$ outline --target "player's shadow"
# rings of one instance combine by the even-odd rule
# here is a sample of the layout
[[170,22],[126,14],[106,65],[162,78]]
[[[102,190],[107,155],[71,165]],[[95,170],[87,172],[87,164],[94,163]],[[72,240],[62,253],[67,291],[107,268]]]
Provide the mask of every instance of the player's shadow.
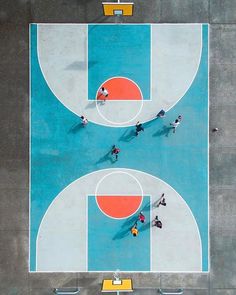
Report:
[[138,216],[133,216],[129,218],[123,223],[119,232],[115,234],[113,238],[112,239],[112,240],[116,240],[121,239],[129,235],[130,233],[130,231],[132,227],[138,220]]
[[144,207],[140,209],[140,213],[142,211],[149,211],[151,207],[151,206],[148,202]]
[[93,101],[88,103],[85,108],[86,109],[91,109],[96,107],[97,106],[101,107],[105,105],[104,101],[102,100],[97,100],[97,99]]
[[73,133],[74,134],[78,132],[85,127],[83,125],[80,121],[79,123],[76,123],[73,125],[72,126],[68,131],[68,133]]
[[92,67],[98,63],[97,61],[89,61],[88,65],[86,61],[76,61],[68,65],[65,69],[66,70],[73,71],[77,71],[86,70],[88,66],[90,68]]
[[96,101],[95,100],[91,102],[90,102],[86,105],[85,109],[91,109],[96,107]]
[[[133,217],[132,221],[134,222],[129,221],[129,227],[128,224],[127,224],[125,229],[122,229],[117,233],[113,236],[112,240],[119,240],[124,238],[130,235],[130,232],[132,227],[137,221],[137,217]],[[140,223],[138,226],[139,233],[140,232],[142,232],[146,230],[150,229],[151,223],[151,221],[148,222],[143,224]],[[125,227],[125,222],[122,226],[122,228]]]
[[118,240],[122,239],[130,234],[130,228],[122,230],[121,230],[117,233],[116,233],[112,239],[113,240]]
[[157,119],[157,117],[153,117],[155,118],[151,117],[153,118],[149,119],[151,120],[144,123],[143,124],[144,129],[147,129],[153,126],[155,123]]
[[125,131],[119,139],[119,141],[128,142],[129,142],[136,137],[136,135],[135,130],[130,130],[129,129],[125,130]]
[[131,228],[138,220],[138,216],[134,216],[130,217],[127,219],[126,220],[122,225],[122,228],[127,227]]
[[163,197],[161,195],[161,197],[152,203],[152,209],[158,208],[160,205],[160,203]]
[[170,132],[173,130],[173,127],[169,126],[163,126],[162,130],[159,130],[152,135],[154,137],[160,136],[164,136],[168,137]]
[[111,164],[113,164],[117,161],[116,160],[112,155],[111,152],[111,148],[109,151],[96,162],[96,164],[100,164],[105,162],[110,161]]
[[96,103],[98,107],[106,106],[104,105],[108,103],[104,101],[105,100],[101,98],[103,97],[99,96],[96,98]]
[[139,228],[139,232],[142,232],[146,230],[150,229],[151,222],[149,220],[149,222],[142,224]]
[[75,71],[86,70],[87,66],[86,62],[84,61],[76,61],[72,63],[67,66],[66,67],[64,70]]

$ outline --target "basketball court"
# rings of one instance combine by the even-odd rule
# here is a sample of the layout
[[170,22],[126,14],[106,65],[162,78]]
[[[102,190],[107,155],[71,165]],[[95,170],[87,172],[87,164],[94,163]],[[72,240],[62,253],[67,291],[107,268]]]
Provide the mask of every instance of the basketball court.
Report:
[[[30,29],[30,90],[31,94],[30,191],[30,272],[69,272],[108,271],[151,272],[209,272],[208,133],[208,26],[204,24],[133,24],[127,25],[105,24],[31,24]],[[140,210],[146,216],[145,223],[137,223],[139,234],[135,238],[129,231],[137,220]],[[103,86],[110,92],[105,102],[99,99],[99,90]],[[183,117],[175,133],[170,125],[179,115]],[[117,162],[111,153],[113,144],[121,148]],[[135,136],[135,126],[138,120],[143,123],[144,131]],[[152,225],[156,215],[163,222],[162,230]],[[163,193],[165,194],[167,206],[157,206]],[[85,115],[89,122],[84,128],[81,123],[80,115]],[[165,117],[157,119],[156,114],[161,110],[165,110]]]

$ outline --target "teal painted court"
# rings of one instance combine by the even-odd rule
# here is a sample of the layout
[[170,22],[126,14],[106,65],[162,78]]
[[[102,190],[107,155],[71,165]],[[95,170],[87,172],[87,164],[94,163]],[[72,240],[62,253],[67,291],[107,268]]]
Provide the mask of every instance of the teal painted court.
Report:
[[[158,69],[152,66],[153,58],[154,30],[152,25],[84,25],[84,35],[87,43],[81,44],[81,54],[77,50],[73,57],[74,63],[68,62],[71,67],[60,66],[61,75],[53,66],[46,70],[44,53],[48,44],[42,36],[47,32],[45,27],[33,24],[30,29],[30,56],[31,72],[30,89],[31,93],[30,170],[30,271],[40,271],[40,267],[50,254],[45,245],[40,255],[42,232],[54,232],[56,225],[55,220],[48,221],[48,215],[57,203],[59,210],[67,210],[59,203],[65,190],[71,186],[71,191],[67,198],[67,208],[74,210],[77,205],[69,199],[72,193],[75,201],[77,190],[72,188],[76,182],[93,176],[93,172],[128,169],[141,172],[155,177],[168,186],[180,199],[181,208],[187,208],[189,216],[194,220],[201,245],[201,271],[209,272],[209,252],[208,145],[208,25],[201,25],[201,52],[197,69],[190,86],[179,100],[168,109],[164,118],[152,118],[142,121],[145,130],[135,137],[135,124],[140,118],[144,106],[130,126],[102,124],[93,119],[93,112],[104,112],[109,105],[109,99],[103,109],[96,103],[96,92],[105,81],[113,77],[127,77],[136,83],[141,90],[143,97],[142,104],[148,107],[150,99],[154,100],[152,88],[159,89],[158,82],[154,83],[153,76]],[[127,218],[116,219],[105,216],[96,203],[96,189],[81,197],[85,210],[77,212],[81,219],[68,219],[65,238],[70,235],[78,235],[84,246],[82,251],[76,243],[70,251],[72,262],[77,257],[86,256],[84,271],[113,271],[117,269],[124,271],[152,271],[152,234],[156,235],[160,238],[165,229],[165,224],[161,233],[152,229],[152,201],[159,196],[158,186],[152,189],[157,191],[156,197],[145,191],[141,180],[136,177],[143,191],[143,200],[140,208]],[[129,232],[139,211],[144,207],[149,209],[145,211],[146,221],[145,225],[139,225],[139,234],[136,241]],[[71,94],[77,82],[73,77],[82,76],[84,72],[84,83],[80,82],[86,91],[74,99]],[[114,161],[110,152],[113,144],[120,148],[119,161]],[[184,117],[174,134],[170,125],[180,114]],[[83,127],[78,113],[87,117],[90,123]],[[71,38],[74,27],[65,29],[65,38]],[[120,111],[129,113],[128,105],[119,104]],[[48,28],[49,39],[56,38],[53,28]],[[66,97],[65,101],[60,100],[58,87],[65,88],[61,95]],[[168,211],[171,205],[171,196],[166,195]],[[55,236],[59,235],[63,238],[64,234],[57,227]],[[157,113],[161,110],[151,107],[149,113]],[[69,84],[63,83],[65,75],[69,75]],[[179,224],[180,229],[183,233],[187,224]],[[81,58],[83,45],[86,52],[84,60]],[[78,185],[78,195],[84,192]],[[165,208],[159,208],[161,214],[165,214]],[[64,269],[63,263],[59,263],[59,270]],[[53,74],[57,84],[50,80]],[[118,185],[125,189],[125,182]],[[113,188],[108,187],[107,191],[108,195]],[[71,268],[68,262],[65,272]],[[168,215],[163,220],[168,224]],[[55,43],[54,50],[60,52]],[[65,51],[64,62],[68,58]],[[118,116],[118,111],[114,111],[114,116]],[[75,30],[81,31],[79,25]],[[71,106],[65,104],[70,100]]]

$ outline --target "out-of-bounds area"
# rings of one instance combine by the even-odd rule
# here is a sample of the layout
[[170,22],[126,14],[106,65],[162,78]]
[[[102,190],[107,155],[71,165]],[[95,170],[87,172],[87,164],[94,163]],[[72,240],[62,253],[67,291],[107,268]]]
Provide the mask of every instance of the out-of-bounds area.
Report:
[[[209,268],[208,136],[208,26],[199,24],[165,24],[161,25],[135,24],[129,25],[105,24],[32,24],[30,28],[30,91],[31,95],[30,126],[30,271],[70,272],[105,271],[182,272],[208,272]],[[108,96],[102,96],[101,87],[107,90]],[[135,226],[138,235],[133,235],[131,231]],[[140,130],[136,125],[138,120],[142,125]],[[157,227],[157,219],[161,222],[162,227]],[[85,125],[81,115],[89,121]],[[156,116],[162,110],[164,115]],[[117,155],[114,146],[119,150]]]

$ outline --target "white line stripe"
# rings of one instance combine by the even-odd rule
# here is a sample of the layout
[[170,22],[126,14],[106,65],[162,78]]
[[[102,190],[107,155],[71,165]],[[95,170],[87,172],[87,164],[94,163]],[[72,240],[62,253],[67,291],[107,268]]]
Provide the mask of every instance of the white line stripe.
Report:
[[[133,26],[140,25],[150,25],[150,24],[154,26],[170,25],[171,26],[182,25],[180,26],[198,25],[205,25],[203,24],[209,25],[209,23],[118,23],[120,24],[114,23],[90,23],[90,25],[103,25],[101,26],[108,25],[135,25]],[[46,26],[51,25],[66,26],[83,26],[86,24],[84,23],[33,23],[35,22],[29,24],[43,25],[48,25]]]
[[210,90],[209,85],[209,76],[210,70],[209,72],[210,62],[210,42],[210,35],[209,24],[207,24],[208,32],[208,36],[207,40],[208,46],[208,162],[207,160],[208,170],[207,168],[208,172],[208,272],[210,272],[210,205],[209,196],[210,198],[209,189],[209,152],[210,152],[209,148],[210,144],[209,139],[209,117],[210,119],[209,115],[210,107],[209,94]]
[[88,86],[89,82],[88,84],[89,74],[89,51],[88,53],[89,47],[89,26],[88,23],[86,27],[87,29],[87,77],[86,81],[87,85],[87,100],[89,96],[89,90],[88,88],[89,84]]
[[[123,173],[131,174],[133,172],[137,173],[135,174],[140,174],[139,177],[142,174],[148,175],[151,178],[159,180],[159,181],[172,189],[182,200],[185,204],[193,218],[194,222],[196,225],[197,230],[199,237],[200,242],[201,244],[201,239],[197,223],[191,210],[186,202],[175,190],[172,186],[168,184],[164,181],[157,177],[147,173],[131,169],[122,168]],[[87,176],[92,174],[95,173],[95,174],[105,172],[103,171],[107,171],[110,172],[111,170],[114,172],[119,173],[121,169],[121,168],[112,168],[114,169],[105,169],[96,171],[83,176],[79,179],[83,178],[87,177]],[[46,211],[44,215],[41,223],[40,226],[41,227],[42,224],[45,217],[46,216],[49,209],[53,204],[58,197],[61,196],[61,191],[55,198],[50,205]],[[202,271],[169,271],[171,273],[175,272],[176,273],[201,273],[206,272],[201,270]],[[74,183],[78,180],[78,179],[74,181],[65,188],[64,187],[63,191],[65,190]],[[155,272],[153,273],[160,272],[167,272],[168,274],[168,271],[143,271],[144,272]],[[149,194],[145,192],[145,195],[153,196],[152,195],[150,192]],[[109,270],[105,271],[103,272],[109,272]],[[92,196],[95,193],[91,193]],[[40,232],[40,227],[39,229],[38,233]],[[54,271],[48,271],[51,272],[56,272]],[[136,178],[133,174],[132,176]],[[70,271],[73,272],[75,271]],[[136,271],[139,272],[141,271]]]
[[152,76],[152,71],[153,73],[152,66],[153,68],[152,59],[152,25],[150,25],[150,92],[149,96],[151,101],[152,101],[152,83],[153,85]]
[[[95,190],[95,196],[100,196],[100,194],[98,194],[98,188],[100,184],[101,184],[104,179],[113,174],[126,174],[128,175],[136,181],[140,189],[142,199],[139,206],[136,211],[131,214],[130,215],[123,218],[116,218],[109,215],[104,212],[100,207],[97,201],[97,197],[96,200],[96,202],[98,207],[103,214],[110,218],[121,220],[119,219],[125,219],[130,217],[135,214],[135,213],[139,211],[140,207],[142,206],[143,200],[143,195],[144,197],[142,186],[139,181],[138,181],[136,177],[135,177],[131,174],[127,172],[121,171],[116,171],[107,174],[103,176],[97,184]],[[114,195],[113,193],[112,195]]]
[[86,248],[85,252],[86,250],[85,256],[86,254],[86,258],[85,267],[87,272],[88,270],[88,194],[86,197],[86,231],[85,229],[86,233]]
[[150,270],[151,272],[153,268],[152,261],[152,256],[153,258],[152,251],[152,217],[151,210],[153,202],[152,200],[152,196],[150,194],[150,208],[149,212],[150,216]]
[[28,269],[30,272],[31,258],[31,125],[32,127],[31,122],[31,57],[32,53],[31,48],[31,26],[29,23],[29,180],[29,217],[28,215],[29,221],[29,252]]

